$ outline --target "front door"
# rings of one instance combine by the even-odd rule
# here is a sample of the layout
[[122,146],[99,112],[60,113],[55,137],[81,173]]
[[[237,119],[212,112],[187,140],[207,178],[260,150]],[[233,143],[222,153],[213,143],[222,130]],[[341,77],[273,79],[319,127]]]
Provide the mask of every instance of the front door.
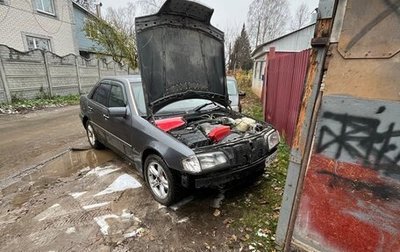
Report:
[[131,113],[130,108],[127,103],[126,92],[123,84],[117,81],[110,81],[110,92],[108,104],[108,108],[117,107],[125,107],[127,111],[126,117],[112,117],[108,115],[106,126],[107,134],[107,141],[109,144],[120,152],[130,157],[132,156],[132,146],[129,140],[129,136],[132,132],[131,127],[132,123],[132,117]]

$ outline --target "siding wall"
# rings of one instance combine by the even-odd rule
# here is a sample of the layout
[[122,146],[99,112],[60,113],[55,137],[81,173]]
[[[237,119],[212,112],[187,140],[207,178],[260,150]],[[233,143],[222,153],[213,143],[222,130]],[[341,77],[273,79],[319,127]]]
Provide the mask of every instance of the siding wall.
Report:
[[[311,48],[311,40],[313,36],[315,28],[315,25],[311,25],[300,30],[287,35],[260,46],[256,49],[253,55],[254,64],[253,67],[253,72],[252,89],[255,94],[261,97],[261,93],[263,85],[263,82],[260,76],[264,74],[266,79],[265,71],[266,67],[265,63],[270,47],[275,47],[275,51],[278,53],[293,52],[299,52]],[[259,70],[258,66],[263,64],[263,68],[261,70],[261,75],[259,74]]]

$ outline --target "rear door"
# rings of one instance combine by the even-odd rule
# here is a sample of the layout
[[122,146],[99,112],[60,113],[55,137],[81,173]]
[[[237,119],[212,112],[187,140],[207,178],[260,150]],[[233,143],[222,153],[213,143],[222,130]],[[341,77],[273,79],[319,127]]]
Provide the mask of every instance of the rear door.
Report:
[[108,111],[108,103],[111,86],[108,81],[101,81],[97,87],[90,98],[88,103],[89,117],[99,140],[104,143],[106,142],[106,130],[105,130]]

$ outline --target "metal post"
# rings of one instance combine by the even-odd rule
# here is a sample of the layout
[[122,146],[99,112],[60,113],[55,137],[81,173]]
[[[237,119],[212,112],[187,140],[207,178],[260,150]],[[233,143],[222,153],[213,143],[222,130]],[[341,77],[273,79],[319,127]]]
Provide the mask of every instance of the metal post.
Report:
[[79,68],[78,61],[78,56],[75,56],[75,60],[76,72],[77,76],[78,90],[79,94],[82,94],[81,81]]
[[49,96],[52,97],[53,97],[52,82],[51,76],[49,68],[48,60],[47,59],[46,52],[44,51],[42,51],[42,57],[43,55],[45,69],[46,75],[46,79],[49,91]]
[[9,89],[7,80],[4,65],[3,60],[0,56],[0,77],[2,81],[5,94],[7,102],[7,103],[11,103],[12,101],[12,99],[11,94]]
[[100,59],[97,59],[98,69],[98,73],[99,81],[101,78],[101,74],[100,63]]

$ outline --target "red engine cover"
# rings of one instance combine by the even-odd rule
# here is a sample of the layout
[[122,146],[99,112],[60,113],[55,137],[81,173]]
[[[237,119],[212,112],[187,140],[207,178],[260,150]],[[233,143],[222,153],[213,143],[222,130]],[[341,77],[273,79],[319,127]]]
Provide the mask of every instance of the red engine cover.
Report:
[[217,127],[216,127],[212,129],[208,135],[214,142],[218,142],[220,141],[229,134],[230,134],[231,130],[229,126],[222,125]]
[[175,117],[171,118],[161,119],[155,121],[155,125],[162,130],[166,132],[180,127],[186,124],[186,123],[182,117]]

